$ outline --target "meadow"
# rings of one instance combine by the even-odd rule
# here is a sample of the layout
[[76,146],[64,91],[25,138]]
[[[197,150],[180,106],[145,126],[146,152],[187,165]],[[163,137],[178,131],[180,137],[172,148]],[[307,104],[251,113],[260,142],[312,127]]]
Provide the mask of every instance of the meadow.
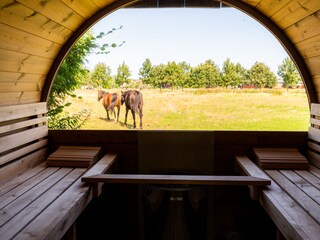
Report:
[[[269,89],[258,90],[256,89],[236,89],[232,90],[218,89],[194,89],[176,90],[166,89],[161,91],[158,89],[143,89],[144,104],[143,111],[143,130],[247,130],[290,131],[306,131],[309,124],[309,113],[308,100],[304,89]],[[128,126],[124,126],[125,106],[121,105],[119,123],[115,125],[113,115],[111,115],[112,121],[106,121],[106,114],[101,102],[97,102],[97,90],[77,90],[76,93],[82,99],[67,99],[73,103],[69,108],[69,112],[74,112],[80,109],[87,108],[91,113],[90,117],[81,129],[96,129],[121,130],[132,129],[132,116],[130,111],[128,115]],[[108,90],[107,91],[120,93],[121,89]],[[136,115],[137,126],[139,126],[139,117]]]

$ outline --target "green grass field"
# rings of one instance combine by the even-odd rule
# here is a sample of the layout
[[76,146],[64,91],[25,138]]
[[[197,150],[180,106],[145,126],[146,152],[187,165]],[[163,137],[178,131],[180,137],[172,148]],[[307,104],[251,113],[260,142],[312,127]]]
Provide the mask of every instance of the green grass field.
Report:
[[[309,112],[308,102],[305,90],[289,90],[289,93],[284,89],[263,90],[263,91],[250,89],[246,90],[201,89],[172,90],[167,89],[162,91],[156,90],[142,90],[144,98],[143,119],[143,129],[148,130],[271,130],[275,131],[279,130],[290,131],[306,131],[308,126]],[[106,129],[110,130],[117,129],[132,129],[132,116],[130,111],[128,115],[128,126],[124,126],[124,122],[125,106],[121,106],[119,123],[115,125],[114,121],[106,121],[106,114],[101,102],[97,101],[97,90],[77,90],[76,93],[83,98],[71,100],[73,103],[69,113],[84,108],[90,109],[91,113],[90,119],[83,125],[82,129]],[[120,93],[119,89],[107,91]],[[139,119],[137,116],[137,126],[139,126]]]

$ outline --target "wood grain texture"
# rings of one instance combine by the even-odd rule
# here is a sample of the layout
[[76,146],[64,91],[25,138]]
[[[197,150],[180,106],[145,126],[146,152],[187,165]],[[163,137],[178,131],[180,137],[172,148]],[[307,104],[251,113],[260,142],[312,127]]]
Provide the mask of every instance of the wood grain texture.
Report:
[[[277,182],[273,179],[270,185],[263,189],[259,198],[260,203],[277,226],[286,239],[310,239],[317,240],[320,233],[320,227],[317,221],[302,208],[299,199],[295,199],[290,196],[280,183]],[[272,179],[266,173],[259,168],[246,156],[235,156],[236,161],[245,173],[250,176],[262,177]]]
[[98,182],[107,183],[142,184],[170,184],[174,185],[178,184],[195,185],[232,185],[236,186],[239,185],[249,185],[264,186],[270,184],[270,180],[260,178],[244,176],[220,176],[186,175],[155,175],[147,174],[149,175],[137,174],[100,174],[102,175],[91,176],[82,178],[82,182],[100,183]]

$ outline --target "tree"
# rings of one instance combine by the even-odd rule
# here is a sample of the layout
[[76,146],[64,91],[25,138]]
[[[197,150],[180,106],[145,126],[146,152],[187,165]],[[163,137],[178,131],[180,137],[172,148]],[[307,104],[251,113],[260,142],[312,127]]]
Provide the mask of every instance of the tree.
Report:
[[240,63],[234,64],[229,58],[223,63],[222,74],[222,85],[226,87],[230,86],[234,88],[240,86],[244,81],[245,83],[246,75],[246,69],[243,67],[242,67]]
[[85,109],[71,116],[65,111],[65,107],[71,106],[71,103],[65,103],[66,96],[76,97],[73,91],[86,81],[88,75],[88,71],[84,66],[85,58],[89,53],[104,54],[110,53],[108,50],[111,46],[112,48],[122,46],[124,42],[119,45],[114,43],[110,45],[104,44],[100,47],[96,39],[100,39],[116,30],[115,28],[106,33],[100,33],[98,36],[94,37],[92,31],[89,31],[82,36],[73,46],[62,63],[53,82],[48,101],[48,127],[52,129],[76,129],[80,127],[91,114]]
[[159,64],[161,65],[153,66],[151,71],[150,72],[150,83],[153,87],[158,88],[159,88],[161,92],[161,90],[166,83],[165,80],[166,73],[165,72],[166,66],[163,64]]
[[219,67],[211,60],[206,60],[205,62],[200,64],[196,67],[192,68],[190,72],[190,81],[189,85],[192,85],[189,87],[197,87],[195,88],[204,87],[213,87],[218,85],[220,81],[221,77]]
[[183,80],[183,71],[181,67],[174,61],[170,62],[169,61],[165,67],[165,77],[164,82],[172,86],[172,88],[179,86],[179,82],[182,78]]
[[115,82],[117,86],[122,86],[129,83],[129,78],[131,75],[129,68],[125,63],[124,61],[118,68],[117,71],[117,75],[115,77]]
[[143,84],[149,85],[150,83],[150,75],[152,68],[152,64],[149,58],[147,58],[143,63],[141,69],[140,67],[139,72],[140,78]]
[[265,87],[272,88],[277,82],[277,78],[267,65],[261,62],[256,62],[251,68],[248,73],[251,84],[252,84],[260,88]]
[[93,70],[91,74],[91,82],[93,87],[99,87],[108,88],[112,87],[112,80],[111,71],[110,67],[106,66],[106,64],[104,63],[98,63]]
[[183,73],[181,78],[177,80],[177,85],[179,88],[180,86],[182,90],[186,87],[189,81],[191,69],[193,68],[189,64],[184,61],[178,64],[182,71],[182,73]]
[[277,74],[282,78],[284,86],[288,89],[289,88],[296,87],[298,82],[301,81],[301,78],[299,73],[297,69],[292,60],[288,57],[286,58],[285,58],[282,64],[278,67],[278,71]]

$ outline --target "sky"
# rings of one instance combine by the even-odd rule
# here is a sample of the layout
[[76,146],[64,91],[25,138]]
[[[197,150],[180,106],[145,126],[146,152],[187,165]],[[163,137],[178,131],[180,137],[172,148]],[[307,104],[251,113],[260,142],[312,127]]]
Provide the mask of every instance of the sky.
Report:
[[133,79],[139,79],[139,70],[146,58],[150,58],[152,65],[166,64],[170,61],[180,62],[184,61],[194,67],[211,58],[221,69],[224,61],[228,58],[235,63],[239,63],[248,69],[256,62],[264,62],[276,74],[278,67],[288,55],[282,46],[270,32],[254,19],[238,10],[233,8],[224,8],[220,9],[208,8],[160,8],[156,9],[120,9],[107,16],[94,25],[92,29],[94,33],[107,32],[114,28],[123,27],[106,36],[103,41],[110,44],[126,42],[120,47],[110,49],[110,53],[105,55],[90,55],[87,59],[87,66],[91,71],[97,63],[102,62],[111,68],[113,76],[117,73],[117,69],[123,62],[128,65]]

